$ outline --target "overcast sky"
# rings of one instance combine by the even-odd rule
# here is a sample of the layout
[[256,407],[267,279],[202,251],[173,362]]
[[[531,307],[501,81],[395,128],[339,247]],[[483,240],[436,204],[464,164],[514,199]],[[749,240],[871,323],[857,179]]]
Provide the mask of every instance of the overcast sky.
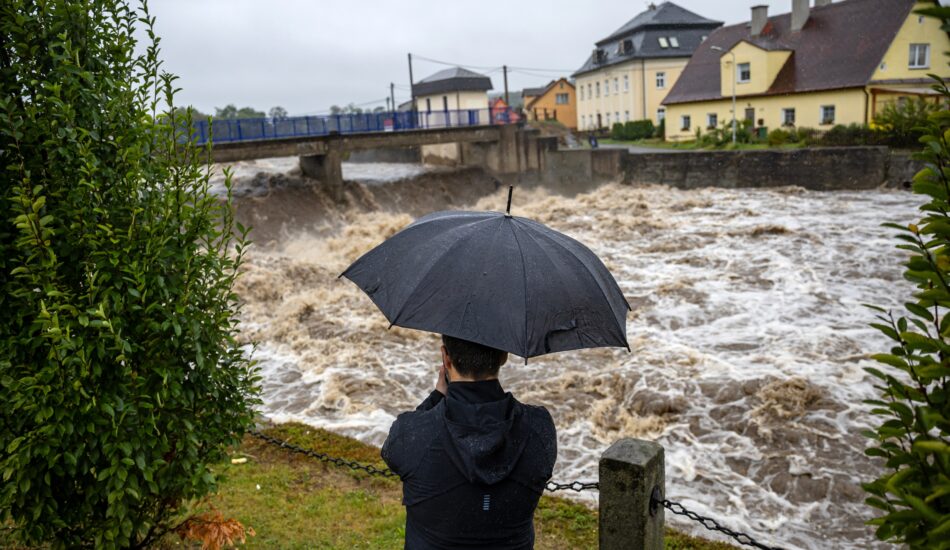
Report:
[[[414,54],[413,75],[416,81],[446,67],[420,59],[424,57],[460,64],[490,75],[495,91],[504,90],[500,65],[535,69],[514,69],[509,72],[509,91],[543,84],[558,75],[568,75],[582,65],[595,44],[648,6],[648,0],[510,0],[506,2],[480,2],[452,0],[318,0],[153,0],[150,5],[162,43],[165,69],[180,76],[179,84],[183,89],[175,103],[190,104],[207,113],[229,103],[265,111],[278,104],[294,115],[326,112],[332,104],[384,105],[390,82],[395,82],[397,104],[409,99],[407,52]],[[677,0],[677,4],[702,16],[730,24],[749,20],[751,5],[768,4],[770,14],[790,12],[791,0]]]

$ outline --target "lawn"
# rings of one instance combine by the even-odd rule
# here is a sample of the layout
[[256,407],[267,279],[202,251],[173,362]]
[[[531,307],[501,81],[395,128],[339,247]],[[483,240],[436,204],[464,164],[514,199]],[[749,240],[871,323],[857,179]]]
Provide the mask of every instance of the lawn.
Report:
[[604,138],[599,140],[600,144],[634,146],[648,148],[682,150],[755,150],[776,149],[780,150],[797,149],[805,146],[801,143],[788,143],[776,146],[771,146],[766,143],[738,143],[733,146],[732,143],[722,147],[708,146],[701,146],[695,140],[680,142],[672,142],[660,140],[655,138],[631,141],[627,140],[617,140],[610,138]]
[[[402,548],[405,517],[399,481],[320,462],[313,458],[286,450],[251,436],[246,436],[241,446],[233,451],[232,458],[248,460],[240,464],[223,463],[216,472],[222,477],[218,493],[209,501],[228,518],[234,518],[257,533],[242,546],[251,549],[387,549]],[[597,547],[598,520],[597,511],[567,499],[544,495],[535,514],[536,549],[585,549]],[[382,467],[378,448],[333,433],[299,424],[283,424],[265,429],[265,433],[301,447]],[[736,547],[668,531],[665,545],[667,550],[728,550]],[[196,542],[183,542],[175,535],[167,535],[158,546],[162,550],[201,547]],[[7,539],[8,533],[0,530],[0,548],[18,548]]]

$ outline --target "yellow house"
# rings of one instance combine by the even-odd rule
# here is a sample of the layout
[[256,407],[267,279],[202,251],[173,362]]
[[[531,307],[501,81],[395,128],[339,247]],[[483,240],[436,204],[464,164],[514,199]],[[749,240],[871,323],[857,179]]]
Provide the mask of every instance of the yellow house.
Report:
[[732,121],[734,95],[737,121],[749,120],[756,128],[809,127],[824,131],[837,124],[870,124],[886,103],[916,96],[932,96],[930,72],[950,79],[950,67],[942,55],[950,49],[950,39],[937,20],[913,13],[918,8],[932,6],[935,2],[912,0],[847,0],[836,2],[817,0],[813,8],[808,0],[791,0],[792,12],[769,17],[766,6],[753,6],[751,22],[719,28],[699,47],[663,103],[667,110],[666,139],[683,141]]
[[574,75],[577,94],[577,127],[582,130],[609,128],[615,123],[651,118],[657,124],[666,116],[661,102],[677,80],[692,54],[709,35],[723,23],[702,17],[670,2],[665,2],[657,6],[653,4],[607,37],[597,42],[592,54]]
[[557,120],[569,128],[576,129],[577,125],[575,86],[564,77],[551,82],[546,86],[540,89],[526,89],[523,94],[526,99],[524,110],[527,120],[535,121],[540,120]]
[[[490,124],[488,90],[493,89],[490,77],[459,67],[454,67],[440,71],[411,85],[420,127],[440,127],[462,125]],[[471,120],[474,116],[478,120]]]

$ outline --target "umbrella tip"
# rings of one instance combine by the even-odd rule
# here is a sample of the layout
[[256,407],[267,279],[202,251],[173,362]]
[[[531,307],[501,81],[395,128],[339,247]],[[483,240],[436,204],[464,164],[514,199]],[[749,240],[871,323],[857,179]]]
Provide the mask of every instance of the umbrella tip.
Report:
[[512,199],[513,189],[513,185],[509,185],[507,204],[506,211],[506,216],[509,217],[511,216],[510,211]]

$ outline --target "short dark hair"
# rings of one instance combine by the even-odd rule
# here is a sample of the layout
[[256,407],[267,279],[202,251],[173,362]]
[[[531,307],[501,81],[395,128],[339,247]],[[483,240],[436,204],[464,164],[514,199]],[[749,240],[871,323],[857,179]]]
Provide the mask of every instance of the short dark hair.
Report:
[[496,377],[500,368],[507,360],[508,356],[507,352],[469,341],[449,336],[443,335],[442,340],[445,347],[455,369],[464,376],[478,380]]

